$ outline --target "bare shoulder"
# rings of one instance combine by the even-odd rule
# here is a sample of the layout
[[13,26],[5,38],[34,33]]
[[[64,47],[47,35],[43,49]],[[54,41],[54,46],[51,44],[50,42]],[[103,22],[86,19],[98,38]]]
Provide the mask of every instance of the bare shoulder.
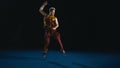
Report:
[[55,17],[55,21],[56,20],[59,18]]

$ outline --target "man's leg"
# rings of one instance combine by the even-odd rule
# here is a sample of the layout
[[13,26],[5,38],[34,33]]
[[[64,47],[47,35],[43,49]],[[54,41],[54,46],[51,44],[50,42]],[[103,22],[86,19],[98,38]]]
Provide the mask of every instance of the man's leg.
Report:
[[43,54],[46,55],[48,51],[48,47],[50,42],[50,33],[49,32],[45,32],[45,38],[44,36],[45,41],[44,39],[44,45]]
[[63,45],[61,40],[60,33],[58,32],[56,32],[56,38],[58,42],[63,53],[65,54],[65,49],[64,51]]

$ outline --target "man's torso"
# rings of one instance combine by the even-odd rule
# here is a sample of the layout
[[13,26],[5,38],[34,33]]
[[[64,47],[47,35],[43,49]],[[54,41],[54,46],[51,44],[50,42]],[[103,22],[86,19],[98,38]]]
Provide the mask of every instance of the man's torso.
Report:
[[55,21],[56,17],[54,16],[46,16],[44,19],[44,26],[46,30],[52,30],[52,27],[53,29],[56,25],[56,22]]

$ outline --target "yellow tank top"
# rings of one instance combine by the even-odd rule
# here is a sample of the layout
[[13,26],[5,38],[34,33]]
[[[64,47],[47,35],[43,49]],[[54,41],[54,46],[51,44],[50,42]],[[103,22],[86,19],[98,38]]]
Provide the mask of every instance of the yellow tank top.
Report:
[[53,16],[47,16],[45,19],[44,24],[45,28],[50,29],[56,26],[55,19],[57,17]]

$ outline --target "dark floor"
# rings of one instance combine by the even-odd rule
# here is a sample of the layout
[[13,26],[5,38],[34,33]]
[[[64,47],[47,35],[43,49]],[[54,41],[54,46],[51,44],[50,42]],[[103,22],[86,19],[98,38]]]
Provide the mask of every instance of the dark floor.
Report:
[[96,52],[80,51],[66,51],[66,56],[63,55],[60,51],[56,51],[50,50],[47,55],[46,59],[43,59],[42,56],[42,51],[40,50],[35,50],[37,51],[33,50],[34,51],[30,50],[15,50],[3,51],[4,50],[0,51],[0,68],[120,68],[120,55],[119,53],[111,52]]

